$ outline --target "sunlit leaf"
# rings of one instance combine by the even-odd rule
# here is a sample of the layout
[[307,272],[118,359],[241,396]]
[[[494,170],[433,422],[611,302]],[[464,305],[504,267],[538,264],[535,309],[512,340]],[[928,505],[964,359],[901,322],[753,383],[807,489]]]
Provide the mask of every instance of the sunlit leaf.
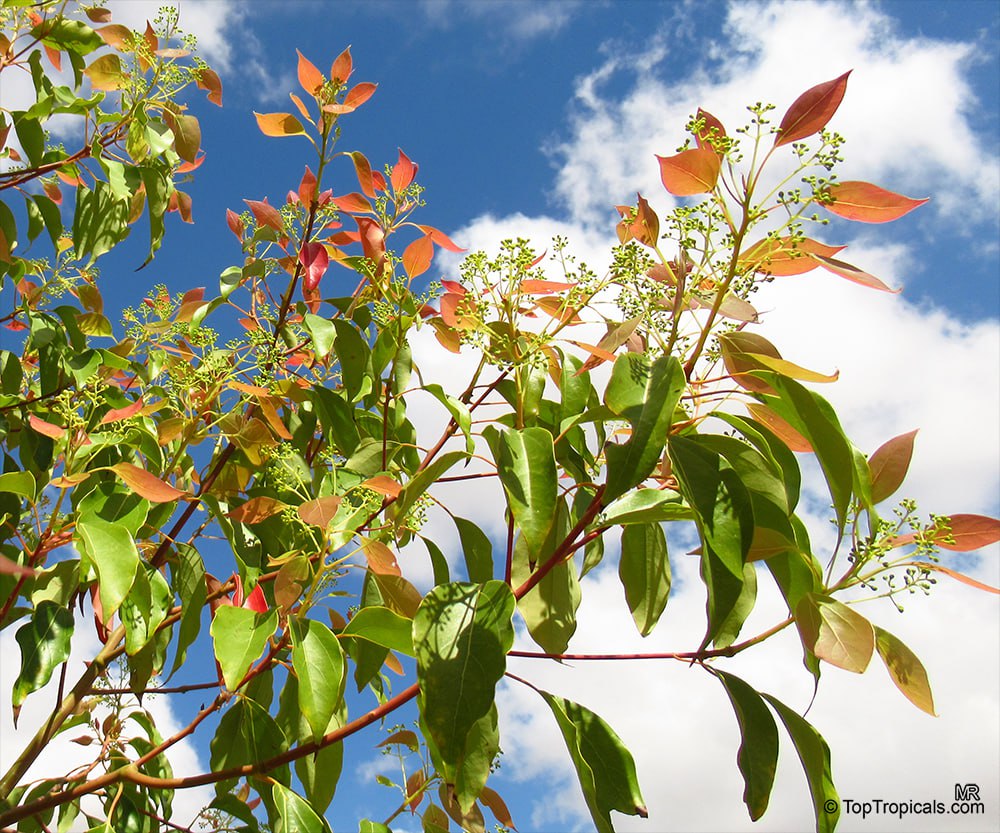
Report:
[[425,235],[416,239],[407,246],[402,257],[404,269],[409,277],[413,279],[426,272],[430,266],[433,255],[433,243],[430,237]]
[[776,276],[791,276],[805,273],[817,268],[817,262],[808,256],[813,254],[831,258],[846,247],[842,246],[829,246],[809,238],[799,239],[788,237],[776,238],[766,237],[749,248],[740,258],[740,265],[745,268],[752,267],[756,271]]
[[299,263],[304,267],[303,286],[307,291],[315,290],[328,269],[329,261],[329,255],[323,243],[313,241],[303,244],[298,256]]
[[665,535],[661,523],[655,522],[624,526],[622,531],[619,576],[625,592],[626,601],[640,635],[645,637],[652,631],[666,607],[671,585],[671,572]]
[[297,73],[299,82],[308,95],[315,95],[318,89],[322,87],[325,82],[325,79],[319,69],[306,58],[303,55],[300,50],[296,50],[298,57]]
[[661,180],[667,191],[676,196],[690,196],[710,192],[715,186],[721,170],[720,157],[710,148],[699,147],[683,151],[671,157],[657,157],[660,166]]
[[259,225],[269,227],[279,232],[283,232],[283,222],[280,214],[277,209],[270,205],[266,199],[262,201],[250,200],[243,200],[247,204]]
[[297,510],[298,515],[305,523],[323,528],[327,528],[339,509],[343,498],[339,496],[328,496],[307,501],[300,505]]
[[181,113],[173,113],[168,110],[164,110],[163,116],[175,139],[175,146],[178,156],[187,161],[192,163],[196,161],[198,151],[201,145],[201,131],[198,119],[194,116]]
[[97,570],[99,585],[99,596],[103,613],[103,623],[107,623],[118,609],[132,586],[139,563],[139,554],[130,531],[119,523],[109,523],[93,517],[77,523],[77,532],[82,540],[85,551]]
[[151,502],[156,503],[166,503],[186,497],[187,493],[177,489],[139,466],[126,462],[120,462],[110,468],[135,492]]
[[345,685],[345,658],[338,639],[325,624],[316,620],[300,619],[290,622],[292,641],[292,666],[298,681],[297,691],[299,708],[311,731],[310,740],[317,740],[325,734],[332,718],[342,707]]
[[218,106],[222,106],[222,96],[223,92],[221,80],[216,72],[208,67],[204,67],[197,71],[197,86],[201,89],[208,91],[207,99]]
[[933,716],[935,715],[933,698],[925,668],[913,652],[895,636],[874,625],[877,651],[884,662],[891,679],[908,700],[921,710]]
[[1000,541],[1000,520],[990,517],[972,514],[954,514],[946,518],[949,530],[947,534],[935,536],[934,541],[936,545],[943,549],[961,552],[973,551]]
[[849,220],[871,223],[882,223],[895,220],[927,202],[928,198],[914,199],[886,190],[867,182],[859,181],[844,181],[829,186],[826,193],[833,202],[823,202],[824,207],[830,212]]
[[30,619],[18,629],[15,637],[20,647],[21,657],[20,669],[11,694],[11,703],[15,711],[15,721],[21,705],[27,696],[48,683],[54,670],[69,657],[71,640],[74,628],[74,617],[71,611],[52,601],[40,601],[31,613]]
[[397,194],[407,188],[413,181],[418,170],[418,165],[412,162],[400,148],[398,151],[398,160],[396,164],[393,168],[390,177],[393,189]]
[[297,117],[289,113],[272,113],[262,114],[255,111],[254,114],[261,132],[268,136],[279,137],[305,134],[305,129]]
[[870,457],[868,461],[872,477],[872,499],[874,503],[880,503],[896,492],[905,478],[912,457],[914,441],[918,430],[913,430],[889,440],[877,449]]
[[775,141],[775,147],[786,145],[817,133],[824,128],[839,107],[845,93],[850,70],[837,78],[812,87],[796,99],[782,118]]
[[876,277],[869,274],[846,262],[816,254],[812,254],[809,256],[827,270],[851,281],[875,289],[892,293],[899,293],[899,289],[893,289]]
[[112,52],[96,58],[83,72],[90,78],[92,89],[109,91],[119,89],[126,85],[127,79],[122,69],[120,58]]
[[261,656],[269,638],[274,632],[278,618],[277,610],[264,614],[242,607],[225,605],[218,608],[210,628],[215,648],[215,655],[222,669],[223,677],[228,690],[235,691],[254,661]]
[[849,671],[861,673],[867,668],[875,647],[875,635],[872,624],[865,618],[846,605],[830,597],[816,594],[806,594],[799,603],[795,612],[796,623],[804,645],[818,658]]

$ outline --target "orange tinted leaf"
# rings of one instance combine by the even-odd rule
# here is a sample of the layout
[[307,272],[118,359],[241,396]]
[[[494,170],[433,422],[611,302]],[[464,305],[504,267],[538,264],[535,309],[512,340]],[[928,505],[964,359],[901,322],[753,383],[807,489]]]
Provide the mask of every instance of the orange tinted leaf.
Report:
[[308,501],[299,506],[297,510],[299,516],[305,523],[323,528],[327,527],[336,513],[341,501],[340,496],[329,496]]
[[409,244],[404,251],[402,258],[404,268],[410,279],[415,278],[427,271],[430,266],[433,256],[433,242],[429,236],[422,236]]
[[466,288],[458,282],[446,279],[442,279],[441,282],[443,288],[448,292],[460,295],[465,295],[467,292]]
[[339,197],[333,197],[331,200],[337,207],[346,212],[372,212],[372,206],[363,195],[357,192],[352,192]]
[[202,165],[207,155],[203,153],[192,162],[185,162],[178,166],[175,173],[187,173],[197,169]]
[[245,230],[245,226],[241,218],[234,212],[230,209],[226,209],[227,224],[231,231],[241,240]]
[[349,45],[334,61],[331,67],[331,79],[342,84],[346,83],[353,71],[352,60]]
[[268,136],[279,137],[305,134],[304,128],[300,121],[293,115],[288,113],[279,113],[259,114],[255,110],[254,114],[261,132]]
[[394,498],[398,497],[402,489],[401,485],[390,477],[383,475],[378,475],[365,481],[362,485],[385,496]]
[[467,250],[458,246],[445,234],[439,230],[433,227],[418,224],[418,228],[430,237],[437,246],[449,251],[459,253],[464,252]]
[[111,24],[95,30],[100,37],[111,47],[123,51],[132,41],[132,31],[126,26],[119,24]]
[[923,561],[915,562],[917,566],[946,574],[951,577],[960,582],[985,591],[996,594],[1000,594],[1000,589],[984,583],[939,564]]
[[286,505],[281,501],[269,496],[256,496],[250,498],[244,503],[232,509],[227,513],[229,517],[241,523],[252,524],[260,522],[282,511]]
[[315,175],[307,165],[302,178],[297,193],[300,201],[307,207],[311,206],[316,194],[317,181]]
[[40,434],[56,440],[62,439],[66,433],[65,429],[41,419],[32,414],[28,418],[29,424],[33,430]]
[[360,152],[355,151],[347,154],[351,158],[354,165],[359,184],[363,193],[370,198],[376,197],[373,181],[371,167],[366,157]]
[[207,67],[199,70],[197,74],[197,86],[201,89],[206,90],[208,94],[207,99],[218,106],[222,106],[222,94],[223,92],[221,79],[215,71]]
[[365,217],[355,217],[361,237],[361,242],[364,255],[375,263],[377,272],[385,258],[385,234],[378,222],[371,218]]
[[391,173],[391,180],[394,191],[397,193],[403,190],[411,184],[418,170],[418,166],[409,159],[403,151],[399,148],[398,153],[398,160]]
[[120,59],[117,55],[108,53],[97,58],[83,71],[90,78],[92,89],[108,91],[120,89],[126,82],[122,69]]
[[142,468],[127,462],[121,462],[110,467],[134,492],[153,503],[165,503],[177,500],[188,495],[179,490]]
[[847,247],[843,246],[829,246],[808,238],[797,241],[790,237],[777,238],[765,238],[755,244],[741,256],[740,263],[743,268],[753,267],[755,271],[778,276],[788,276],[802,274],[817,268],[817,263],[809,258],[810,253],[830,258]]
[[264,201],[248,200],[244,200],[250,209],[259,225],[267,226],[279,232],[283,231],[283,225],[280,213],[264,199]]
[[829,186],[827,192],[834,202],[823,204],[828,211],[849,220],[870,223],[883,223],[895,220],[927,202],[929,198],[914,199],[886,190],[867,182],[859,181],[846,181]]
[[372,572],[382,575],[391,575],[400,576],[401,572],[395,554],[384,544],[378,541],[366,540],[362,545],[368,565]]
[[598,364],[604,361],[609,361],[614,362],[616,358],[615,354],[599,346],[591,345],[580,341],[568,340],[568,342],[584,350],[589,353],[596,359]]
[[313,123],[310,117],[308,109],[299,97],[293,93],[289,93],[289,97],[296,106],[303,118]]
[[717,182],[721,168],[720,158],[712,149],[697,147],[669,157],[657,156],[660,166],[661,180],[667,191],[676,196],[690,196],[710,192]]
[[962,552],[976,550],[1000,541],[1000,520],[985,516],[970,514],[958,514],[948,517],[951,541],[945,540],[943,535],[936,538],[935,543],[943,549]]
[[659,221],[658,217],[641,194],[637,194],[637,216],[632,225],[632,235],[641,244],[651,247],[657,246],[659,236]]
[[377,88],[376,84],[369,82],[361,82],[351,89],[347,94],[344,101],[344,106],[355,109],[365,103],[373,95]]
[[306,58],[302,54],[299,50],[296,50],[298,55],[298,63],[297,72],[299,83],[308,94],[313,95],[323,86],[325,80],[320,70]]
[[825,269],[851,281],[871,288],[892,293],[899,293],[900,289],[893,290],[879,279],[845,262],[820,255],[809,255]]
[[144,404],[142,397],[128,405],[121,408],[109,410],[102,418],[99,424],[102,425],[121,420],[130,418],[136,414],[143,408]]
[[484,786],[481,791],[479,799],[486,806],[490,809],[498,821],[505,827],[513,830],[517,829],[514,824],[508,808],[502,798],[491,788]]
[[440,301],[441,317],[447,326],[459,329],[474,329],[476,322],[476,317],[470,313],[476,308],[473,300],[465,295],[460,295],[456,293],[447,293],[442,295]]
[[111,11],[105,8],[94,7],[85,10],[85,14],[91,22],[98,23],[106,23],[112,19]]
[[813,450],[809,441],[783,419],[770,409],[758,403],[748,403],[746,407],[756,421],[768,428],[781,439],[790,450],[797,452],[809,452]]
[[556,293],[572,289],[576,285],[571,283],[531,279],[526,279],[521,281],[519,285],[520,291],[529,294],[547,294]]
[[723,138],[727,135],[724,127],[720,121],[710,113],[699,107],[695,118],[704,121],[704,126],[695,137],[698,148],[706,148],[718,153],[708,140],[710,137],[719,138]]
[[878,503],[886,499],[896,492],[905,478],[912,456],[914,440],[918,430],[914,430],[889,440],[877,449],[870,457],[868,461],[871,474],[873,503]]
[[49,60],[58,73],[61,69],[61,52],[45,43],[44,45],[44,49]]
[[143,37],[151,53],[155,54],[159,47],[159,40],[151,24],[147,19],[145,31],[144,29]]
[[847,81],[851,70],[833,80],[822,83],[808,90],[795,100],[782,119],[775,142],[775,147],[782,146],[817,133],[825,127],[838,108],[846,91]]
[[553,297],[543,296],[535,300],[536,306],[554,318],[567,325],[574,325],[584,323],[578,316],[578,309],[572,306],[566,304],[563,300]]
[[192,210],[192,198],[187,194],[178,190],[174,190],[169,198],[168,211],[178,211],[184,223],[193,223]]
[[[402,730],[394,733],[376,746],[383,747],[394,744],[401,744],[406,746],[415,752],[419,750],[419,741],[415,733],[409,730]],[[422,783],[422,779],[416,783],[418,784]]]
[[13,561],[0,553],[0,575],[4,574],[15,575],[25,577],[30,577],[36,575],[36,571],[34,569],[22,566]]

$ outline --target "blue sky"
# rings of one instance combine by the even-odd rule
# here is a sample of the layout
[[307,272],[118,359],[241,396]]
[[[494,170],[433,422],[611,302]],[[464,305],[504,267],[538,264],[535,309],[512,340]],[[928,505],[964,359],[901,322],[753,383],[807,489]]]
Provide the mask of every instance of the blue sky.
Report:
[[[243,198],[280,201],[311,161],[304,139],[267,139],[257,132],[251,111],[290,110],[297,48],[322,69],[350,43],[358,79],[379,82],[377,94],[344,122],[342,150],[362,150],[375,165],[394,161],[399,146],[418,164],[428,203],[420,221],[439,227],[470,248],[494,249],[502,237],[527,236],[542,250],[557,231],[591,264],[601,266],[614,236],[614,204],[633,200],[636,190],[668,209],[652,153],[673,153],[687,117],[699,104],[735,126],[745,104],[764,99],[784,108],[804,89],[853,68],[845,102],[831,126],[847,136],[842,179],[866,179],[932,203],[895,224],[869,228],[831,225],[827,242],[850,243],[850,260],[904,290],[901,296],[880,295],[821,274],[769,287],[761,331],[801,365],[842,372],[828,395],[860,448],[869,452],[889,437],[921,426],[910,487],[925,511],[997,513],[1000,289],[998,118],[1000,7],[993,2],[766,3],[457,2],[279,3],[183,0],[181,20],[222,75],[226,105],[220,110],[192,96],[208,157],[191,186],[196,224],[170,223],[164,250],[138,275],[142,253],[124,248],[101,261],[106,298],[134,305],[154,282],[176,289],[216,285],[218,274],[240,257],[225,224],[225,208],[241,209]],[[955,782],[981,784],[988,816],[950,819],[943,826],[960,831],[992,829],[1000,815],[1000,621],[995,597],[950,584],[899,617],[889,608],[877,619],[917,651],[929,669],[941,717],[916,713],[876,667],[860,677],[830,669],[810,717],[832,744],[836,780],[844,799],[947,800]],[[738,737],[731,711],[720,693],[681,667],[541,667],[521,661],[514,670],[601,713],[634,750],[651,819],[619,819],[621,831],[749,829],[735,759]],[[532,693],[509,687],[501,693],[504,763],[495,786],[506,797],[520,831],[590,830],[562,742]],[[635,636],[613,569],[590,578],[572,651],[682,651],[698,641],[704,599],[679,586],[658,629],[645,641]],[[350,740],[346,770],[330,818],[336,830],[353,830],[361,812],[381,819],[395,806],[386,789],[373,786],[378,763],[371,731]],[[811,692],[793,637],[733,663],[734,672],[802,709]],[[797,830],[810,826],[811,812],[799,763],[785,750],[770,810],[754,830]],[[941,819],[843,816],[841,830],[939,829]],[[139,26],[157,4],[133,1],[111,5],[118,20]],[[418,345],[425,372],[448,376],[464,367],[443,362],[429,343]],[[998,584],[996,548],[969,568],[983,581]],[[358,186],[343,159],[330,184],[339,195]],[[205,765],[207,749],[187,747],[174,770]],[[823,540],[822,488],[815,483],[817,540]],[[681,554],[673,566],[680,585],[695,574]],[[441,258],[431,276],[456,278],[455,263]],[[758,624],[766,628],[776,600],[763,599]],[[403,815],[397,830],[418,830],[420,823]],[[467,517],[483,498],[466,494]]]

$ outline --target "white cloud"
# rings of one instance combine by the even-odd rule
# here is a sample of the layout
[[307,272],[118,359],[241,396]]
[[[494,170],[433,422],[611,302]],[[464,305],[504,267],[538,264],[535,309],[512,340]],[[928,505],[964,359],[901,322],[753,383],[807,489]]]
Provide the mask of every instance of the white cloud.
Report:
[[420,7],[428,21],[437,26],[447,27],[452,24],[458,15],[489,20],[497,25],[499,30],[514,41],[528,41],[554,34],[567,24],[580,6],[579,0],[537,0],[531,3],[521,3],[514,6],[501,0],[476,0],[472,2],[460,0],[421,0]]

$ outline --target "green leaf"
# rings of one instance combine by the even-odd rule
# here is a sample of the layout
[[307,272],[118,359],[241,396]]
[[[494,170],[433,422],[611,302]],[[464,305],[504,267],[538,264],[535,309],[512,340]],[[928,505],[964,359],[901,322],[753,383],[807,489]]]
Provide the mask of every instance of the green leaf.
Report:
[[71,611],[51,601],[41,601],[32,612],[30,620],[19,628],[15,637],[21,649],[21,668],[12,690],[12,703],[15,713],[15,722],[21,705],[27,696],[47,684],[55,668],[68,659],[74,626],[74,618]]
[[345,658],[338,639],[327,626],[317,620],[294,620],[289,624],[292,635],[292,665],[298,680],[298,700],[300,709],[311,730],[310,740],[317,740],[325,734],[332,718],[343,704],[345,681]]
[[350,402],[354,403],[373,390],[373,375],[370,348],[355,324],[338,317],[332,321],[337,333],[334,344],[340,363],[343,382]]
[[33,475],[27,471],[15,471],[0,474],[0,492],[11,493],[27,499],[30,501],[34,500],[37,487]]
[[782,440],[765,426],[744,417],[717,411],[713,415],[735,427],[768,461],[780,475],[785,487],[788,511],[792,513],[797,505],[800,493],[801,475],[795,455]]
[[342,636],[362,639],[412,657],[415,653],[412,635],[412,621],[381,605],[374,605],[361,608],[349,622],[342,632]]
[[[265,707],[248,697],[238,697],[229,709],[223,714],[210,747],[210,768],[214,772],[255,763],[272,758],[286,750],[288,743],[283,733]],[[288,783],[289,775],[287,765],[270,771],[269,775],[283,783]],[[234,780],[217,782],[217,794],[222,794],[230,790]]]
[[[564,652],[577,627],[576,614],[582,598],[575,561],[569,559],[557,564],[526,594],[517,600],[517,608],[523,617],[531,638],[547,653],[559,654]],[[531,550],[523,536],[519,536],[515,543],[511,567],[512,586],[517,587],[527,581],[536,568],[536,551]],[[559,501],[557,519],[542,550],[543,554],[551,553],[570,531],[568,512],[564,501]]]
[[77,186],[73,230],[74,251],[77,257],[90,265],[99,257],[109,251],[128,235],[129,200],[116,198],[110,186],[102,181],[96,181],[92,190],[81,184]]
[[[333,743],[312,754],[295,760],[295,772],[302,784],[306,797],[313,809],[319,813],[325,813],[333,799],[343,767],[344,743]],[[344,723],[328,726],[328,732]]]
[[396,502],[397,518],[403,518],[418,498],[449,469],[459,461],[469,459],[465,452],[456,450],[443,453],[437,457],[425,468],[415,474],[402,490]]
[[555,520],[556,511],[557,477],[552,435],[545,428],[535,427],[516,430],[500,431],[490,424],[483,433],[492,450],[497,466],[498,475],[504,488],[511,511],[531,553],[541,560],[546,539]]
[[777,727],[761,696],[743,680],[730,674],[715,670],[715,674],[723,684],[733,707],[740,728],[741,742],[737,757],[738,766],[745,782],[743,799],[752,821],[757,821],[766,811],[775,776],[779,746]]
[[315,354],[318,359],[324,359],[332,350],[337,333],[333,324],[329,319],[306,312],[303,318],[303,323],[312,340]]
[[630,491],[615,501],[604,510],[599,519],[600,526],[606,526],[653,523],[676,520],[690,520],[693,516],[691,511],[682,501],[677,492],[652,488],[645,488]]
[[132,657],[148,644],[154,637],[160,624],[164,621],[172,604],[173,596],[165,579],[160,572],[146,565],[140,565],[136,571],[135,579],[120,607],[120,616],[126,630],[126,653]]
[[376,822],[368,819],[362,819],[359,824],[359,833],[392,833],[391,829],[386,825],[380,822]]
[[492,543],[488,537],[480,528],[470,521],[456,516],[454,520],[458,530],[467,570],[469,581],[477,583],[488,581],[493,578],[494,569]]
[[[833,783],[829,747],[817,730],[802,717],[772,696],[762,693],[762,697],[767,700],[779,715],[795,746],[806,775],[814,805],[817,833],[833,833],[840,816],[840,800]],[[832,812],[828,812],[827,807],[834,808]]]
[[85,553],[94,565],[98,573],[99,593],[105,625],[109,622],[113,614],[118,610],[133,584],[139,563],[139,556],[131,532],[124,526],[91,518],[79,522],[76,527]]
[[[478,756],[469,756],[468,740],[477,722],[489,715],[494,706],[495,686],[506,670],[506,655],[513,643],[514,632],[511,619],[515,606],[514,595],[505,583],[492,580],[483,584],[455,583],[437,586],[422,600],[413,623],[413,641],[416,651],[418,681],[421,687],[418,702],[423,730],[437,759],[435,763],[448,783],[455,784],[459,778],[485,781],[486,773],[478,772],[481,761]],[[467,766],[477,772],[465,771]]]
[[142,266],[147,265],[160,247],[165,231],[164,217],[169,207],[170,196],[174,189],[172,181],[167,172],[160,167],[150,166],[140,166],[138,169],[145,188],[150,227],[150,244],[148,252]]
[[466,440],[466,451],[471,455],[475,450],[475,442],[471,433],[471,415],[467,406],[457,398],[447,394],[440,384],[425,384],[421,389],[431,394],[447,409],[455,423],[462,432]]
[[[754,563],[744,564],[742,582],[739,586],[739,591],[728,612],[720,621],[712,620],[711,639],[716,648],[724,648],[733,644],[738,636],[744,623],[755,605],[757,594],[756,569]],[[711,591],[710,608],[714,615],[718,616],[717,610],[721,609],[718,590]],[[728,574],[724,573],[727,577],[724,581],[728,592]],[[733,584],[734,589],[738,585]]]
[[653,630],[666,606],[671,586],[671,572],[665,536],[662,526],[657,522],[625,526],[622,531],[619,576],[624,589],[627,603],[640,634],[645,637]]
[[872,624],[865,618],[846,605],[828,596],[810,593],[802,598],[795,611],[796,623],[803,643],[816,657],[846,670],[861,673],[866,670],[875,648],[875,634]]
[[737,474],[718,452],[709,447],[698,437],[691,438],[677,436],[670,439],[669,450],[674,469],[684,495],[695,514],[697,525],[704,542],[734,576],[742,576],[742,568],[752,540],[753,514],[749,493]]
[[841,427],[834,411],[826,400],[791,379],[772,373],[758,372],[776,392],[777,397],[761,396],[761,400],[802,434],[811,444],[819,461],[831,493],[840,536],[844,529],[856,478],[854,452]]
[[610,501],[643,481],[650,475],[661,456],[676,406],[685,385],[684,372],[675,356],[659,357],[651,365],[643,354],[625,353],[616,359],[605,395],[605,403],[614,414],[629,421],[632,431],[630,439],[623,445],[608,445],[605,450],[608,470],[604,499]]
[[194,547],[183,543],[177,543],[177,557],[171,561],[171,566],[174,591],[181,601],[182,611],[179,623],[176,653],[170,675],[171,676],[184,664],[188,647],[193,644],[200,631],[202,610],[207,594],[204,577],[205,573],[204,564],[200,555]]
[[223,605],[216,612],[210,628],[214,642],[216,658],[220,664],[227,689],[234,691],[249,669],[252,663],[260,657],[269,638],[274,633],[277,623],[277,610],[259,614],[247,608]]
[[444,584],[450,582],[450,574],[447,560],[440,548],[433,541],[425,537],[421,537],[427,549],[432,565],[434,585]]
[[544,691],[538,691],[553,712],[562,733],[578,776],[585,800],[598,833],[614,833],[610,815],[611,810],[646,818],[648,814],[639,789],[633,758],[618,736],[604,720],[583,706]]
[[905,644],[892,634],[874,625],[877,651],[884,662],[891,679],[907,699],[924,712],[935,716],[933,698],[926,670],[918,658]]

